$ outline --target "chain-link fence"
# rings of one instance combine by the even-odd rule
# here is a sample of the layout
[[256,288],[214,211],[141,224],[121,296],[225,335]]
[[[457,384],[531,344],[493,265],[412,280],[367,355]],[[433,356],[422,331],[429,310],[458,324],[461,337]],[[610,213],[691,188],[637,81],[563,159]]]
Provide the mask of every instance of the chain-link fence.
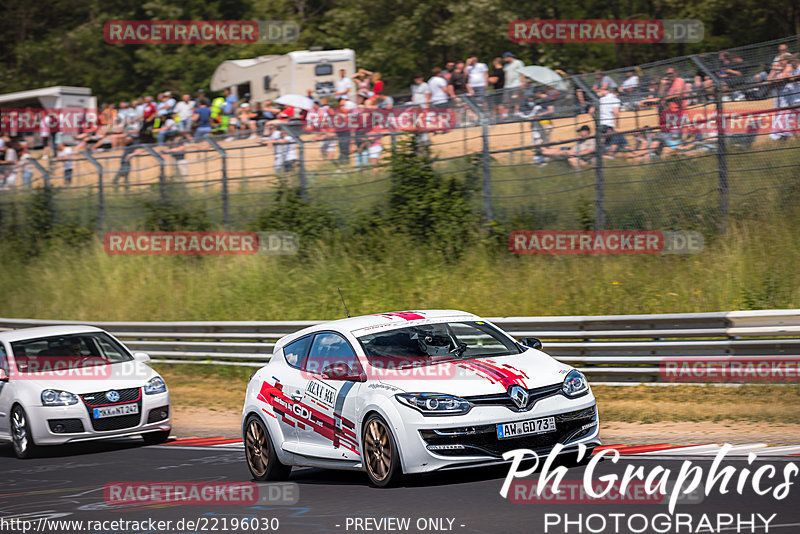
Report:
[[[454,128],[416,136],[431,148],[437,170],[445,174],[478,173],[481,192],[475,206],[485,217],[512,227],[535,229],[724,229],[727,217],[783,203],[800,187],[800,56],[796,37],[724,51],[684,57],[617,70],[573,74],[544,84],[528,78],[523,86],[482,95],[459,95],[448,103],[457,120]],[[83,150],[61,158],[30,157],[3,169],[4,190],[0,192],[0,225],[13,224],[30,189],[49,183],[57,188],[56,212],[66,220],[94,225],[99,231],[141,228],[149,204],[169,201],[206,214],[210,224],[222,228],[247,228],[274,199],[281,183],[299,187],[304,197],[343,218],[368,211],[387,198],[391,176],[382,164],[404,132],[309,131],[293,124],[259,125],[243,139],[225,136],[90,152]],[[406,105],[400,96],[394,100],[397,107]]]

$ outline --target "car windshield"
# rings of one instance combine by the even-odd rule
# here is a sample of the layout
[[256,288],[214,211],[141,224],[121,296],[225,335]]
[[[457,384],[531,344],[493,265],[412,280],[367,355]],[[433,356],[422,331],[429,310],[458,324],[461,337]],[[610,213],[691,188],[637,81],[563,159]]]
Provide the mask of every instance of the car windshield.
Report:
[[465,321],[418,325],[369,334],[357,337],[370,364],[378,368],[401,368],[467,358],[495,357],[521,353],[520,347],[496,328],[483,321]]
[[33,373],[44,372],[97,365],[106,365],[129,361],[133,359],[129,352],[110,336],[103,332],[91,332],[45,337],[12,342],[11,347],[17,369],[21,373]]

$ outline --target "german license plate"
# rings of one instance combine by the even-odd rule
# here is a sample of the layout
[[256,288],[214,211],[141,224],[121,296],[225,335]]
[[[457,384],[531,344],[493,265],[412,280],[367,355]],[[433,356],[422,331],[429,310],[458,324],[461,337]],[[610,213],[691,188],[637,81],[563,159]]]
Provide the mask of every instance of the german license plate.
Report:
[[556,426],[554,417],[549,417],[545,418],[535,419],[500,424],[497,424],[497,433],[498,439],[504,439],[522,436],[552,432],[556,430]]
[[126,415],[137,414],[139,413],[139,409],[138,404],[127,404],[105,407],[93,408],[93,416],[95,419],[120,416]]

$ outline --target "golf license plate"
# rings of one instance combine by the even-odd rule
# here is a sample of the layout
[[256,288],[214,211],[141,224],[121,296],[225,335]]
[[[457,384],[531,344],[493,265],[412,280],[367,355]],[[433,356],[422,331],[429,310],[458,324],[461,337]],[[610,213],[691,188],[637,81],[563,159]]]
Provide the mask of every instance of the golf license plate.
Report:
[[113,406],[94,408],[93,411],[93,416],[95,419],[120,416],[126,415],[137,414],[139,413],[139,409],[138,404],[134,403],[132,404],[126,404]]
[[497,435],[499,439],[504,439],[517,437],[527,435],[531,435],[552,432],[556,430],[556,426],[554,417],[543,418],[499,424],[497,424]]

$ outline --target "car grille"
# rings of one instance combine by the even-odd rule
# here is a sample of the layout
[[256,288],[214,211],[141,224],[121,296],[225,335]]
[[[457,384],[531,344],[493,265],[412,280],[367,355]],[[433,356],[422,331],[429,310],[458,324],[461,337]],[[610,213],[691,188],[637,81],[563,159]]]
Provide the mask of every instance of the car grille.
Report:
[[502,393],[485,395],[461,397],[473,404],[479,406],[493,406],[497,405],[506,407],[512,411],[517,412],[528,411],[539,401],[546,398],[561,394],[562,383],[550,385],[526,390],[529,396],[527,404],[520,408],[514,403],[508,393]]
[[140,396],[140,388],[129,388],[116,390],[120,396],[119,400],[113,403],[107,399],[106,394],[110,390],[80,395],[86,405],[94,407],[115,404],[121,404],[133,402],[139,400]]
[[556,432],[515,437],[501,440],[497,438],[496,424],[438,429],[421,430],[420,433],[427,446],[453,447],[431,450],[435,453],[444,456],[467,456],[476,455],[501,457],[503,453],[520,448],[533,449],[550,449],[558,443],[569,443],[594,431],[596,419],[596,407],[555,415]]

